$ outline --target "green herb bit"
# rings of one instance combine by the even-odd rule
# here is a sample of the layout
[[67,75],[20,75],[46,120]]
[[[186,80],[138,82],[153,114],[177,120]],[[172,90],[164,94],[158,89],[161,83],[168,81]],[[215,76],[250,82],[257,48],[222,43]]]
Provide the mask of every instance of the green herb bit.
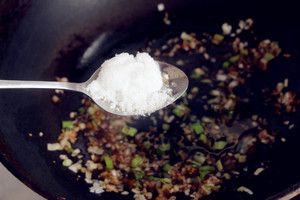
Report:
[[199,167],[199,170],[202,171],[212,171],[210,172],[215,171],[215,167],[214,166],[207,165]]
[[201,164],[203,164],[205,162],[206,158],[204,155],[205,154],[200,153],[202,154],[197,154],[193,156],[193,159],[197,162]]
[[218,170],[219,171],[223,171],[223,165],[221,161],[222,160],[218,160],[216,163],[216,167]]
[[228,67],[229,67],[230,63],[231,62],[225,61],[222,63],[222,68],[225,69]]
[[65,146],[64,149],[66,152],[71,153],[74,151],[72,147],[70,142],[68,141]]
[[163,123],[162,125],[162,129],[165,131],[169,130],[170,126],[169,124]]
[[181,105],[177,105],[176,108],[173,109],[173,112],[176,116],[181,117],[188,113],[190,110],[188,107],[183,104],[179,104]]
[[143,143],[143,148],[147,149],[148,151],[150,149],[152,145],[150,141],[148,140]]
[[187,96],[187,91],[185,91],[182,95],[181,97],[183,98]]
[[170,149],[170,144],[168,143],[164,144],[162,144],[159,146],[159,150],[163,152],[171,150]]
[[241,55],[236,55],[234,56],[233,56],[228,60],[232,63],[234,63],[238,61],[240,56]]
[[74,125],[72,121],[62,121],[62,128],[66,129],[70,129],[69,130],[74,128]]
[[198,79],[203,75],[199,74],[191,74],[190,77],[192,79]]
[[81,107],[79,108],[78,109],[79,112],[84,112],[85,110],[85,108],[83,107]]
[[267,52],[267,53],[264,54],[263,58],[267,61],[269,61],[275,58],[276,57],[272,54]]
[[200,134],[204,133],[204,127],[199,123],[195,123],[191,125],[192,129],[194,130],[196,134]]
[[67,167],[73,164],[72,160],[70,159],[65,159],[62,163],[63,166]]
[[144,159],[141,157],[136,157],[131,161],[131,165],[134,169],[136,167],[143,162]]
[[228,144],[227,143],[226,141],[218,141],[214,143],[213,148],[213,149],[217,150],[221,150],[225,148],[224,147]]
[[123,134],[128,135],[132,137],[135,136],[136,132],[137,134],[137,129],[136,128],[125,125],[124,125],[121,131]]
[[166,183],[172,184],[170,183],[172,183],[172,179],[170,178],[162,178],[161,180]]
[[207,141],[207,136],[203,133],[201,134],[200,135],[199,140],[203,142],[204,143],[208,142]]
[[113,162],[111,158],[107,155],[104,155],[103,158],[105,162],[107,169],[113,169],[114,165],[113,167]]
[[212,80],[210,79],[205,79],[201,80],[201,83],[207,84],[211,84],[212,82]]
[[202,163],[197,162],[192,160],[189,160],[190,163],[198,167],[201,167]]
[[168,163],[163,166],[163,171],[168,172],[169,170],[172,166]]
[[159,177],[149,176],[148,178],[150,181],[155,180],[156,181],[160,181],[162,179]]
[[248,50],[246,49],[241,49],[240,52],[242,55],[248,55]]
[[145,172],[141,170],[142,171],[135,171],[134,174],[136,180],[139,180],[143,178],[145,174]]
[[211,42],[214,44],[219,45],[224,39],[224,35],[220,34],[215,34],[212,39]]

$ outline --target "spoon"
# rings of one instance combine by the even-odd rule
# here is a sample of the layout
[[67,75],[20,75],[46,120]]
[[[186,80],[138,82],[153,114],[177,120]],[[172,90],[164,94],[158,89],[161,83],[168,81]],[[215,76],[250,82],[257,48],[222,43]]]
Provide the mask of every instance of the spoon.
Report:
[[[85,94],[91,98],[96,104],[106,111],[118,115],[129,116],[129,114],[117,109],[111,109],[109,101],[99,100],[93,99],[91,93],[87,90],[87,86],[98,77],[101,67],[95,71],[92,75],[86,82],[78,83],[67,82],[47,81],[32,81],[10,80],[0,80],[0,89],[55,89],[68,90],[80,92]],[[172,88],[172,97],[173,101],[167,103],[161,107],[157,108],[158,110],[172,103],[180,97],[186,90],[188,86],[188,79],[183,71],[174,66],[164,62],[156,61],[159,65],[162,73],[166,73],[169,77],[168,83],[171,90]]]

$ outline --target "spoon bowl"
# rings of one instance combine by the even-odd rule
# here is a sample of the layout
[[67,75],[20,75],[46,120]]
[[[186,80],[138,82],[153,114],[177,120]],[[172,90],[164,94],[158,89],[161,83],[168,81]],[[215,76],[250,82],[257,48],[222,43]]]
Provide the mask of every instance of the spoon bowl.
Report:
[[[87,89],[87,87],[92,81],[96,80],[101,69],[100,66],[92,75],[87,81],[80,83],[65,82],[49,81],[31,81],[9,80],[0,80],[0,89],[55,89],[68,90],[80,92],[88,96],[100,107],[106,111],[117,115],[128,116],[132,115],[118,109],[114,109],[110,107],[110,102],[103,100],[98,100],[93,98],[91,94]],[[187,77],[185,73],[181,70],[174,66],[164,62],[156,61],[159,65],[162,73],[166,73],[168,76],[168,85],[171,90],[172,88],[172,102],[168,102],[164,105],[162,107],[158,107],[157,110],[158,110],[172,103],[180,97],[186,90],[189,82]]]

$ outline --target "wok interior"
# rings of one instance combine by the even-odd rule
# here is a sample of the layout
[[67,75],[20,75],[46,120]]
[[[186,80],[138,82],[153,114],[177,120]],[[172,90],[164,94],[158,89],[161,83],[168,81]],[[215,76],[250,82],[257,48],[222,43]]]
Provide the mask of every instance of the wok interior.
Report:
[[[34,1],[12,4],[4,3],[7,7],[6,16],[10,17],[1,21],[0,26],[4,31],[1,37],[0,79],[46,80],[52,80],[56,77],[68,77],[70,81],[80,82],[86,80],[102,62],[117,53],[124,52],[134,53],[145,46],[149,40],[154,39],[162,42],[166,39],[183,31],[189,31],[199,33],[203,31],[214,33],[221,31],[220,26],[225,22],[237,24],[239,19],[243,19],[251,17],[254,21],[255,32],[261,39],[270,38],[279,42],[281,48],[295,56],[292,61],[280,60],[267,75],[269,79],[258,77],[262,84],[271,85],[277,80],[283,78],[289,78],[295,82],[294,89],[299,92],[299,81],[297,77],[299,73],[299,22],[299,14],[292,11],[296,6],[286,4],[282,5],[274,2],[244,1],[164,1],[171,22],[170,26],[163,24],[164,12],[157,12],[158,1],[145,2],[137,1],[101,1],[97,2],[67,0],[50,2]],[[87,185],[82,181],[77,181],[75,176],[58,164],[52,162],[57,160],[57,155],[47,152],[46,144],[51,141],[55,141],[60,131],[60,121],[68,117],[70,111],[77,109],[82,95],[68,91],[59,105],[51,104],[52,91],[28,90],[0,90],[0,109],[2,115],[0,121],[0,149],[2,154],[1,161],[19,178],[36,191],[49,199],[56,199],[61,196],[70,199],[97,199],[97,196],[90,194]],[[258,199],[264,198],[274,195],[299,181],[299,166],[295,157],[299,135],[296,128],[293,135],[287,133],[287,141],[284,145],[279,144],[269,152],[263,152],[259,155],[258,160],[268,160],[273,164],[263,177],[254,178],[242,175],[239,179],[224,184],[220,192],[207,197],[206,199],[240,198],[243,194],[234,192],[234,188],[243,183],[251,182],[255,185]],[[119,198],[118,194],[102,194],[103,199]],[[174,65],[175,60],[171,58],[164,60]],[[298,112],[290,118],[299,119]],[[37,136],[40,131],[45,132],[43,137]],[[242,196],[245,200],[250,196]],[[27,133],[33,133],[32,137]],[[276,117],[274,123],[276,127]]]

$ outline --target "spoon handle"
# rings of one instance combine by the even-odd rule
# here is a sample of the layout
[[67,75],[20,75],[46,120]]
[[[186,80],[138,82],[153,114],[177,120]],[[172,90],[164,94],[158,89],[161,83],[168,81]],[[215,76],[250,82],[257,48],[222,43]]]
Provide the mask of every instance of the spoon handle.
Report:
[[55,89],[70,90],[84,92],[84,87],[79,83],[64,82],[50,81],[31,81],[13,80],[0,80],[0,89]]

